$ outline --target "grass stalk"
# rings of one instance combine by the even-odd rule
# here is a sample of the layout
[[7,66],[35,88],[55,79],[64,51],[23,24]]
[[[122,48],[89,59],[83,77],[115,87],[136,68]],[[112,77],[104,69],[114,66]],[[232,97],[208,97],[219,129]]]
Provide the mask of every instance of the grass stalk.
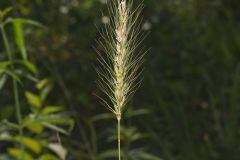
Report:
[[[12,78],[13,91],[14,97],[15,107],[17,120],[19,125],[19,129],[20,143],[21,156],[21,160],[23,160],[25,159],[24,155],[25,151],[23,143],[23,129],[21,123],[22,125],[22,117],[20,105],[19,96],[18,85],[16,79]],[[10,62],[12,72],[14,69],[13,62],[14,60],[13,55],[10,49],[9,43],[4,26],[5,25],[1,25],[1,31],[4,43],[7,53],[8,58]]]
[[118,160],[121,160],[121,119],[117,119],[117,131],[118,145]]

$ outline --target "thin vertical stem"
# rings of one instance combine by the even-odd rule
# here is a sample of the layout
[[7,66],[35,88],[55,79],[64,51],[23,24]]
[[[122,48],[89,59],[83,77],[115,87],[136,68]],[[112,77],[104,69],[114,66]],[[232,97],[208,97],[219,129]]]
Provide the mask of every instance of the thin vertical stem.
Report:
[[[16,113],[17,120],[19,125],[20,125],[19,129],[20,141],[21,157],[21,160],[24,160],[24,153],[25,151],[23,143],[23,131],[21,123],[22,123],[22,118],[20,106],[19,99],[18,85],[16,80],[13,77],[12,79],[13,87],[14,97]],[[11,69],[14,70],[13,61],[13,56],[10,49],[9,44],[9,43],[4,27],[4,25],[2,25],[0,26],[3,39],[6,49],[9,61],[10,61]]]
[[117,126],[117,130],[118,144],[118,160],[121,160],[121,121],[118,117],[117,122],[118,122]]

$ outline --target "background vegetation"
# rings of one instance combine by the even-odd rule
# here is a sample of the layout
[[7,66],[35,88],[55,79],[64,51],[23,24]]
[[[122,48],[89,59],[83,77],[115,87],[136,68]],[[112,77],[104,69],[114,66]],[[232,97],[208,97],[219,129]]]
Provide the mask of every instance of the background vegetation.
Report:
[[[240,146],[239,114],[240,108],[240,68],[239,64],[240,40],[240,2],[232,0],[145,0],[143,29],[150,32],[144,43],[147,47],[151,47],[146,57],[144,73],[144,79],[140,88],[131,102],[125,114],[123,136],[125,159],[152,160],[158,159],[171,160],[239,160]],[[92,46],[97,46],[95,40],[100,36],[96,27],[101,27],[107,19],[105,14],[106,0],[12,0],[0,0],[0,10],[12,6],[13,10],[9,15],[13,17],[21,17],[34,20],[45,26],[38,28],[30,26],[24,26],[24,32],[26,48],[31,61],[35,64],[38,69],[37,78],[49,77],[54,85],[46,103],[65,106],[65,114],[70,114],[75,121],[75,126],[70,136],[60,135],[61,143],[68,151],[67,160],[85,160],[114,159],[116,151],[115,121],[111,113],[107,114],[105,109],[94,95],[99,93],[95,83],[97,77],[94,68],[96,64],[96,54]],[[15,121],[15,111],[13,104],[11,89],[11,83],[8,79],[0,94],[0,119]],[[24,92],[34,89],[35,82],[23,80],[24,85],[20,87],[21,92],[20,97],[23,113],[28,113]],[[0,38],[0,61],[5,60],[5,50],[2,38]],[[7,142],[0,142],[0,154],[5,153],[7,146],[12,145]],[[7,28],[8,35],[13,35],[12,27]],[[14,40],[10,39],[12,49],[16,48]],[[46,135],[53,135],[48,131]]]

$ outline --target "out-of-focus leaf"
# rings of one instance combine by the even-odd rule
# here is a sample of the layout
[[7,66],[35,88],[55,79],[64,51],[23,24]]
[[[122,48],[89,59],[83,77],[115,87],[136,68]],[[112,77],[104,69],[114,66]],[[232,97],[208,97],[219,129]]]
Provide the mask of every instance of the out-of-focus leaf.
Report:
[[[8,151],[9,154],[17,159],[21,159],[22,153],[20,149],[16,148],[9,148]],[[30,154],[25,151],[24,156],[24,160],[34,160],[34,158],[30,155],[32,154]]]
[[0,158],[2,160],[11,160],[11,157],[8,156],[10,155],[2,154],[1,153]]
[[25,95],[29,104],[36,108],[41,108],[42,103],[40,97],[39,97],[36,95],[32,93],[27,91],[26,93],[25,91]]
[[63,134],[68,135],[69,135],[69,132],[66,130],[57,126],[46,122],[42,122],[42,124],[46,127],[56,131]]
[[64,125],[72,125],[73,121],[74,120],[68,117],[65,117],[61,115],[57,114],[50,114],[52,115],[45,116],[41,116],[41,121],[44,121],[50,123]]
[[13,22],[18,21],[18,23],[25,24],[27,24],[38,27],[43,27],[41,28],[45,27],[45,26],[38,22],[30,19],[18,18],[8,18],[5,22],[5,24],[11,23],[15,23]]
[[40,96],[43,101],[44,101],[50,92],[52,88],[52,85],[48,79],[45,79],[41,80],[41,81],[37,83],[36,88],[38,88],[40,91]]
[[23,29],[22,22],[18,19],[13,19],[12,22],[14,30],[15,38],[16,43],[21,53],[23,59],[26,60],[27,60],[27,54],[25,46],[25,43]]
[[37,134],[43,133],[42,132],[44,128],[42,125],[36,122],[31,122],[33,123],[28,123],[28,125],[26,127],[31,131]]
[[[23,4],[19,9],[21,13],[21,14],[26,16],[30,14],[30,8],[26,6]],[[25,1],[26,3],[26,0],[22,0],[20,1]]]
[[146,109],[142,109],[134,110],[129,109],[126,113],[125,117],[127,118],[131,118],[137,116],[145,115],[150,113],[150,111]]
[[0,9],[0,17],[5,17],[5,15],[12,11],[12,7],[8,7],[2,11]]
[[95,116],[93,116],[90,120],[93,122],[101,120],[105,120],[114,119],[116,118],[114,114],[110,113],[102,113],[104,114],[99,114]]
[[41,91],[40,96],[42,100],[45,100],[46,98],[50,92],[52,88],[52,86],[49,82],[48,85],[45,86]]
[[11,71],[7,69],[0,69],[0,73],[3,72],[5,73],[17,81],[17,82],[22,83],[19,77],[18,76],[18,75]]
[[36,77],[31,74],[24,72],[20,74],[22,75],[21,76],[26,78],[31,81],[36,83],[37,81],[38,83],[38,79]]
[[17,18],[13,18],[15,19],[12,19],[8,22],[12,22],[15,35],[15,40],[18,47],[21,53],[23,59],[26,60],[27,60],[27,53],[25,45],[24,35],[23,30],[23,24],[29,24],[35,26],[41,26],[41,27],[43,26],[39,23],[35,21],[27,19]]
[[35,65],[31,62],[27,60],[24,60],[23,63],[27,68],[27,69],[33,73],[33,74],[37,74],[37,69]]
[[19,129],[19,125],[8,121],[8,120],[5,119],[3,120],[2,121],[0,124],[12,129]]
[[163,160],[163,159],[152,154],[148,153],[142,149],[133,149],[135,150],[131,150],[129,154],[129,159],[131,156],[131,159],[136,160]]
[[62,106],[53,106],[47,105],[49,106],[45,106],[43,110],[42,109],[41,114],[45,115],[49,115],[49,114],[58,112],[64,109],[63,108]]
[[3,87],[7,79],[7,76],[0,73],[0,92]]
[[36,87],[40,90],[46,86],[49,82],[49,80],[48,79],[44,79],[40,81],[36,84]]
[[73,128],[74,126],[74,121],[73,119],[68,117],[64,117],[61,115],[49,115],[47,116],[41,116],[41,121],[45,123],[46,122],[47,124],[51,124],[64,125],[68,126],[68,129],[67,129],[69,133]]
[[117,152],[118,154],[117,150],[108,150],[106,151],[105,151],[101,153],[100,153],[98,157],[99,157],[99,159],[103,160],[113,158],[117,158]]
[[45,154],[41,156],[40,155],[39,160],[58,160],[60,159],[55,156],[50,154]]
[[50,143],[49,145],[48,143],[48,148],[52,150],[54,152],[63,160],[65,160],[67,155],[67,151],[66,148],[64,148],[61,144],[57,143]]
[[12,63],[8,61],[3,61],[1,62],[0,63],[0,69],[4,69],[5,68]]
[[[130,142],[132,143],[138,140],[146,137],[146,135],[139,132],[137,130],[135,127],[122,127],[121,132],[121,137],[122,141]],[[110,141],[111,142],[116,140],[117,138],[116,134],[114,133],[113,135],[108,137],[108,141]]]
[[[69,132],[73,129],[74,123],[74,121],[70,118],[62,117],[58,115],[53,115],[43,116],[37,115],[39,116],[35,118],[31,117],[26,119],[24,125],[29,129],[34,132],[42,132],[43,128],[43,126],[47,128],[51,129],[64,134],[69,135]],[[62,127],[56,126],[58,125],[63,125],[69,128],[65,129]]]
[[7,61],[5,62],[0,62],[0,91],[2,89],[6,81],[7,77],[4,73],[5,69],[5,68],[11,63]]
[[11,21],[14,21],[16,20],[23,24],[27,24],[38,27],[43,27],[45,26],[40,23],[36,21],[29,19],[20,18],[16,18]]
[[27,137],[23,136],[25,137],[16,136],[15,139],[16,141],[20,142],[20,141],[27,147],[33,151],[34,153],[39,154],[41,152],[42,148],[40,144],[37,140],[33,139],[34,138]]
[[13,139],[11,135],[7,132],[4,132],[0,134],[0,141],[11,141]]
[[42,133],[44,128],[42,124],[40,122],[36,121],[32,118],[28,118],[24,120],[24,124],[26,128],[27,128],[32,132],[37,134],[41,134]]

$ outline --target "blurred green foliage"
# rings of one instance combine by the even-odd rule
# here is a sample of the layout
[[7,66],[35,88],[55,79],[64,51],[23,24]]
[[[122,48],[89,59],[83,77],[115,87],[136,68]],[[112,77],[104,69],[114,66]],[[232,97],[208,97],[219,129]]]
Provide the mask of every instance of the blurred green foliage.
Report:
[[[144,80],[134,99],[129,105],[129,109],[125,116],[141,112],[135,117],[130,116],[124,122],[125,130],[122,134],[128,139],[125,145],[129,153],[129,159],[145,159],[152,160],[159,158],[171,160],[240,160],[240,143],[239,120],[240,102],[240,72],[239,68],[240,36],[240,2],[235,0],[145,0],[145,5],[143,23],[143,29],[151,32],[143,44],[151,48],[146,58],[144,76]],[[63,143],[70,153],[68,159],[89,159],[94,160],[109,157],[114,153],[113,149],[115,148],[114,135],[109,137],[115,123],[110,115],[105,115],[106,111],[93,95],[99,92],[95,86],[96,74],[93,67],[96,63],[96,54],[92,46],[96,46],[95,40],[100,37],[97,28],[103,25],[102,20],[103,16],[107,16],[105,12],[105,0],[14,0],[8,1],[0,0],[0,9],[13,6],[12,14],[16,17],[24,17],[38,21],[47,28],[35,31],[28,27],[23,34],[26,36],[27,51],[31,51],[30,59],[36,64],[40,77],[51,76],[56,84],[49,100],[67,106],[69,111],[75,118],[76,126],[71,137],[63,137]],[[0,116],[6,118],[12,118],[15,112],[9,106],[9,90],[3,88],[1,101]],[[2,53],[5,49],[1,46],[0,60],[4,59]],[[139,4],[140,0],[134,1]]]
[[[0,160],[10,160],[14,158],[17,160],[32,160],[36,159],[41,160],[51,160],[66,159],[67,154],[67,150],[61,145],[59,133],[69,135],[74,126],[74,120],[63,111],[63,107],[56,105],[46,105],[46,99],[52,88],[51,82],[48,79],[40,80],[36,77],[38,70],[36,66],[28,58],[28,52],[27,52],[24,40],[24,24],[29,24],[39,26],[43,26],[36,22],[28,19],[20,18],[14,18],[7,16],[13,9],[9,7],[0,11],[0,28],[4,46],[3,55],[2,53],[3,58],[0,62],[0,79],[1,83],[0,90],[4,89],[9,92],[9,96],[11,98],[11,104],[15,111],[16,123],[11,118],[1,117],[0,126],[0,137],[1,147]],[[28,86],[26,84],[31,82],[36,83],[35,89],[39,93],[37,94],[26,90],[23,86]],[[10,37],[6,30],[11,28],[14,33],[12,38],[16,41],[9,41]],[[52,140],[51,138],[58,134],[58,140]],[[25,92],[26,101],[21,96],[19,96]],[[9,78],[12,83],[9,88]],[[23,107],[21,106],[30,106],[30,108]],[[28,101],[28,105],[23,103]]]

